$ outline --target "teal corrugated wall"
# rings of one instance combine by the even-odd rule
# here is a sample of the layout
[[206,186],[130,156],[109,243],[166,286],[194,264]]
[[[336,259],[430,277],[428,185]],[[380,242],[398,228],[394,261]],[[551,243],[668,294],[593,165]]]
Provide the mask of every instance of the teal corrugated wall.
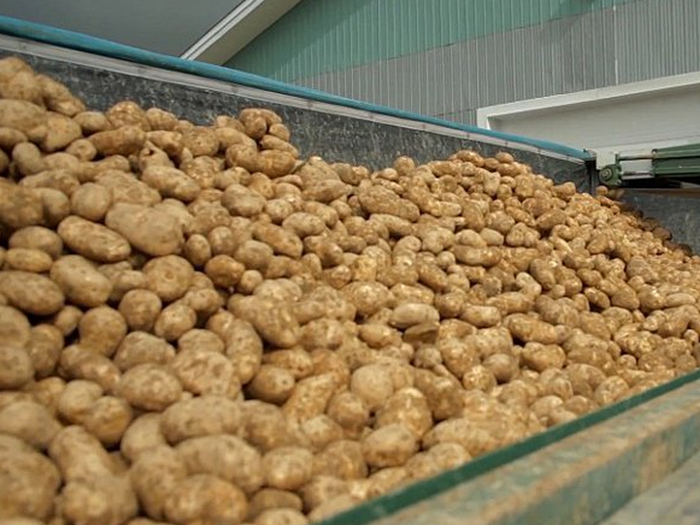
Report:
[[354,99],[474,125],[478,108],[700,71],[700,0],[304,0],[226,64],[238,69]]
[[304,0],[229,61],[227,66],[281,80],[291,82],[329,72],[342,70],[423,51],[491,34],[509,31],[628,3],[637,0]]

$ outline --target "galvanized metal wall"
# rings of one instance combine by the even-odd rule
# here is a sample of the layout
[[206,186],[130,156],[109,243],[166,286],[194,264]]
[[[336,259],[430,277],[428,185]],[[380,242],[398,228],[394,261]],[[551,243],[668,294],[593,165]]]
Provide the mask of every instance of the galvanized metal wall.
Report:
[[696,71],[700,71],[700,0],[462,0],[305,0],[226,65],[345,96],[461,122],[475,123],[476,110],[480,107]]

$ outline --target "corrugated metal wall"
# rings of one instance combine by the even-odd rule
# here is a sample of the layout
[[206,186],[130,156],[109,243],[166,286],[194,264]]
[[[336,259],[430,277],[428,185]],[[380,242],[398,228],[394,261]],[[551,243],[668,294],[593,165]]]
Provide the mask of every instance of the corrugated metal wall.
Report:
[[700,0],[342,0],[306,0],[228,62],[228,66],[354,98],[473,124],[479,107],[577,91],[700,70]]

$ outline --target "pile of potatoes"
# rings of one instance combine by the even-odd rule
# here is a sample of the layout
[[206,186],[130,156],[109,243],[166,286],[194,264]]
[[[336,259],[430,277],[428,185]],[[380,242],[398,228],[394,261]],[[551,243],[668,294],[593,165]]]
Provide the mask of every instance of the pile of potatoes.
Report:
[[10,56],[0,63],[0,524],[175,525],[298,525],[320,520],[356,505],[695,370],[700,356],[700,259],[670,242],[669,233],[653,221],[628,212],[602,191],[596,196],[578,193],[572,183],[557,185],[504,152],[487,159],[473,151],[459,151],[448,159],[419,165],[405,156],[380,172],[314,157],[302,160],[279,116],[270,110],[249,108],[201,127],[162,110],[124,101],[103,112],[90,111],[63,85]]

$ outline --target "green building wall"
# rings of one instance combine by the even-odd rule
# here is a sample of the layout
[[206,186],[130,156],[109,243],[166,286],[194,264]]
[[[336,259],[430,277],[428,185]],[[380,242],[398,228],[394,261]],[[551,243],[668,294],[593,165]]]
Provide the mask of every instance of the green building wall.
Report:
[[460,121],[472,123],[479,107],[700,70],[699,38],[700,4],[697,0],[304,0],[225,64],[230,67],[355,98]]

